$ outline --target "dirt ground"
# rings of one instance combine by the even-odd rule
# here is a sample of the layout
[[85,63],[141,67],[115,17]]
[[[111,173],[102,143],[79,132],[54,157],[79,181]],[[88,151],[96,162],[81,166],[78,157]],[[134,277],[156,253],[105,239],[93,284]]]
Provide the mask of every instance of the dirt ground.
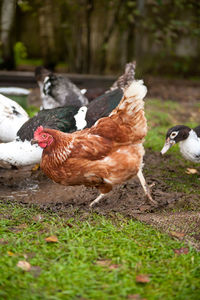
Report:
[[[146,201],[141,185],[136,177],[123,184],[115,187],[112,191],[93,208],[89,207],[90,202],[95,199],[98,193],[96,189],[86,188],[82,186],[76,187],[65,187],[52,182],[40,171],[32,171],[31,166],[22,168],[18,170],[14,169],[0,169],[0,200],[19,203],[26,206],[35,205],[40,209],[58,213],[60,215],[67,218],[78,216],[85,219],[91,211],[110,216],[116,213],[120,213],[127,217],[135,218],[141,221],[154,226],[170,234],[175,237],[182,239],[191,244],[200,250],[200,214],[199,195],[195,192],[199,190],[199,185],[191,180],[194,193],[174,192],[168,183],[172,180],[170,174],[176,172],[168,162],[170,155],[162,157],[157,153],[147,150],[144,159],[145,165],[144,170],[144,174],[149,185],[154,199],[158,204],[156,208]],[[172,99],[180,102],[180,106],[187,108],[182,116],[183,121],[189,117],[191,104],[198,101],[200,96],[200,85],[195,83],[192,87],[183,80],[174,91],[174,85],[167,83],[167,90],[163,81],[160,81],[160,93],[158,89],[159,82],[156,81],[154,85],[151,81],[147,84],[152,86],[150,92],[150,96],[164,99]],[[165,174],[163,174],[162,163],[165,163]],[[171,97],[175,90],[175,98]],[[181,184],[182,178],[177,178]],[[166,171],[169,175],[166,179]],[[179,89],[180,93],[176,93]],[[191,96],[188,99],[187,95]]]

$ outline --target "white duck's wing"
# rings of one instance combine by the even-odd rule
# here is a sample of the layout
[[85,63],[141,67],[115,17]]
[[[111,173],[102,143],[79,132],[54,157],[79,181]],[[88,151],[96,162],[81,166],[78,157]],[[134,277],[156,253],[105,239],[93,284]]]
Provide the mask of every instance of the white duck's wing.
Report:
[[5,164],[9,164],[15,166],[24,166],[39,163],[41,159],[42,153],[42,149],[37,145],[31,145],[31,142],[27,141],[21,142],[23,141],[19,140],[15,139],[14,141],[7,143],[1,143],[0,146],[0,166]]
[[16,138],[16,134],[20,127],[29,119],[28,115],[24,109],[16,102],[0,94],[0,140],[3,142],[8,142],[13,140]]

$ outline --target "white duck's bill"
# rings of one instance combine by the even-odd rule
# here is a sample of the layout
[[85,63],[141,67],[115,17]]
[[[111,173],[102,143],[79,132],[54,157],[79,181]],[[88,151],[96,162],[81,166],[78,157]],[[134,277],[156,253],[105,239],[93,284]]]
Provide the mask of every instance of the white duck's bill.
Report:
[[176,143],[173,141],[168,141],[170,140],[166,141],[160,153],[163,155]]

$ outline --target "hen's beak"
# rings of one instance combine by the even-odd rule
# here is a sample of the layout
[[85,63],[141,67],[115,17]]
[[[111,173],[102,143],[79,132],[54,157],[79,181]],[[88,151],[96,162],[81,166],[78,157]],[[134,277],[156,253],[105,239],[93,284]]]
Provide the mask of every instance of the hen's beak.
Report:
[[31,138],[31,145],[36,144],[38,144],[38,141],[37,140],[33,138],[32,140]]
[[164,154],[175,144],[175,141],[174,140],[170,140],[170,138],[167,138],[165,143],[160,153],[163,155]]

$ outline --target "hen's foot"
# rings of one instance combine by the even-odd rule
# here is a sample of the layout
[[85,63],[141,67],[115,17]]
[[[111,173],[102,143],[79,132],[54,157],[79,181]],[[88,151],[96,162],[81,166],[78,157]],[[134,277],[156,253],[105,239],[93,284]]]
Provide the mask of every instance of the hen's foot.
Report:
[[147,198],[149,202],[155,206],[155,205],[157,206],[158,205],[157,201],[153,200],[152,196],[151,195],[150,190],[147,184],[143,175],[142,170],[139,170],[138,174],[137,172],[138,179],[139,179],[144,191]]
[[106,194],[101,193],[96,199],[91,202],[89,206],[92,207],[100,201],[105,195]]

